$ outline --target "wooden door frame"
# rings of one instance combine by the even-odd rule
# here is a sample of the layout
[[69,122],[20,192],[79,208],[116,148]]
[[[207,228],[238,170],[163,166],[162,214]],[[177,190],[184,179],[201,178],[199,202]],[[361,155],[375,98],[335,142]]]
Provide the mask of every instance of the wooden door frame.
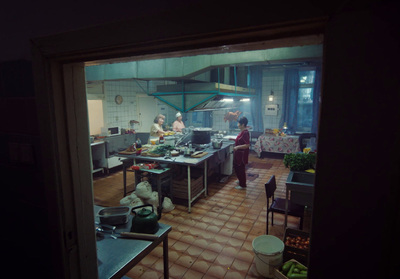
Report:
[[[32,40],[33,64],[42,153],[49,215],[51,223],[54,263],[59,273],[59,278],[97,278],[97,259],[94,226],[92,179],[90,161],[89,126],[88,127],[84,69],[85,62],[106,59],[121,59],[121,57],[136,57],[141,60],[145,57],[164,57],[168,54],[179,55],[183,52],[198,53],[208,52],[212,53],[224,51],[228,48],[232,51],[310,44],[321,39],[327,21],[326,17],[291,22],[277,23],[261,26],[252,26],[231,30],[222,30],[204,33],[180,35],[178,30],[172,30],[156,40],[143,39],[139,36],[131,36],[137,32],[136,26],[130,26],[128,21],[125,25],[105,25]],[[103,36],[96,34],[109,34]]]

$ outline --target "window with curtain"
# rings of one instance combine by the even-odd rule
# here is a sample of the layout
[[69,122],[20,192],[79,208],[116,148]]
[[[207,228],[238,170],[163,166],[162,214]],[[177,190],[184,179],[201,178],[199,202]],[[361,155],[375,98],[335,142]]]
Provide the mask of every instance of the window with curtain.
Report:
[[315,70],[311,71],[299,71],[299,87],[297,105],[297,125],[296,132],[311,132],[312,127],[313,107],[313,95],[315,75]]
[[321,70],[319,66],[314,69],[286,69],[285,74],[282,118],[280,122],[281,128],[285,122],[292,133],[317,133],[320,87]]

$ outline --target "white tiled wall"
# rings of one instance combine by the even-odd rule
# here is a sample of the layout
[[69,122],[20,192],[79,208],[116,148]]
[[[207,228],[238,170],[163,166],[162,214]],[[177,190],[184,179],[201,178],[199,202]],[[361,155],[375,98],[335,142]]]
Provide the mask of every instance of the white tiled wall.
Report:
[[[264,70],[263,73],[262,85],[263,91],[262,102],[263,110],[263,119],[264,129],[268,128],[271,129],[276,128],[280,128],[279,123],[282,116],[283,91],[284,75],[284,70]],[[271,105],[276,103],[279,107],[277,116],[265,115],[265,105]],[[267,100],[272,89],[274,93],[274,100],[271,102]]]
[[[110,127],[118,126],[125,129],[130,128],[129,121],[137,119],[136,102],[136,92],[141,89],[137,87],[139,87],[134,81],[129,80],[125,81],[104,81],[105,101],[105,126]],[[115,103],[115,97],[118,95],[122,96],[123,100],[123,103],[119,105]]]
[[224,117],[228,110],[219,110],[217,111],[213,111],[213,125],[212,129],[218,131],[228,131],[229,129],[229,122],[224,122]]
[[[146,81],[126,80],[119,81],[104,81],[105,103],[105,125],[108,127],[114,127],[116,126],[127,129],[131,128],[129,121],[139,119],[137,105],[137,94],[147,94],[147,89],[150,92],[155,92],[157,85],[165,83],[163,81],[157,82],[149,82],[148,85]],[[175,115],[176,111],[165,104],[161,102],[157,102],[157,107],[147,108],[154,111],[154,116],[161,113],[167,116],[167,119],[171,118],[171,122],[175,120]],[[119,105],[115,103],[115,98],[118,94],[123,97],[123,103]]]

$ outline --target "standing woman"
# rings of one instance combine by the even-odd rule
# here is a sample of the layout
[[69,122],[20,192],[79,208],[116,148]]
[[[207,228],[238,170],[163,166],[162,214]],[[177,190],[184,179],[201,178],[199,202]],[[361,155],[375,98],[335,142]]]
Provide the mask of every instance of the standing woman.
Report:
[[173,126],[173,131],[178,132],[182,132],[182,129],[186,127],[185,126],[182,120],[182,115],[179,111],[176,115],[176,121],[174,121]]
[[237,177],[239,181],[239,185],[234,188],[236,189],[246,189],[247,185],[246,184],[246,175],[245,168],[248,161],[250,142],[250,136],[249,132],[246,127],[247,127],[248,121],[246,117],[241,117],[238,121],[238,127],[240,130],[240,132],[235,140],[234,153],[234,159],[233,164],[235,171]]
[[149,143],[151,139],[153,139],[158,140],[160,136],[164,135],[164,134],[169,131],[164,131],[162,127],[163,124],[165,119],[165,116],[161,114],[158,114],[155,118],[150,130],[150,132]]

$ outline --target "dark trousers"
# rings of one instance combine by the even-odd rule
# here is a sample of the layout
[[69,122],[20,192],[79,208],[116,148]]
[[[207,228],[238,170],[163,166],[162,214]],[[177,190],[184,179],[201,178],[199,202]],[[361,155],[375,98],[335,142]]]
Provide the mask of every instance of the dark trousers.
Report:
[[245,173],[246,168],[245,164],[242,164],[238,165],[234,163],[235,164],[233,164],[236,175],[239,181],[239,185],[242,187],[247,187],[246,182],[246,171]]

